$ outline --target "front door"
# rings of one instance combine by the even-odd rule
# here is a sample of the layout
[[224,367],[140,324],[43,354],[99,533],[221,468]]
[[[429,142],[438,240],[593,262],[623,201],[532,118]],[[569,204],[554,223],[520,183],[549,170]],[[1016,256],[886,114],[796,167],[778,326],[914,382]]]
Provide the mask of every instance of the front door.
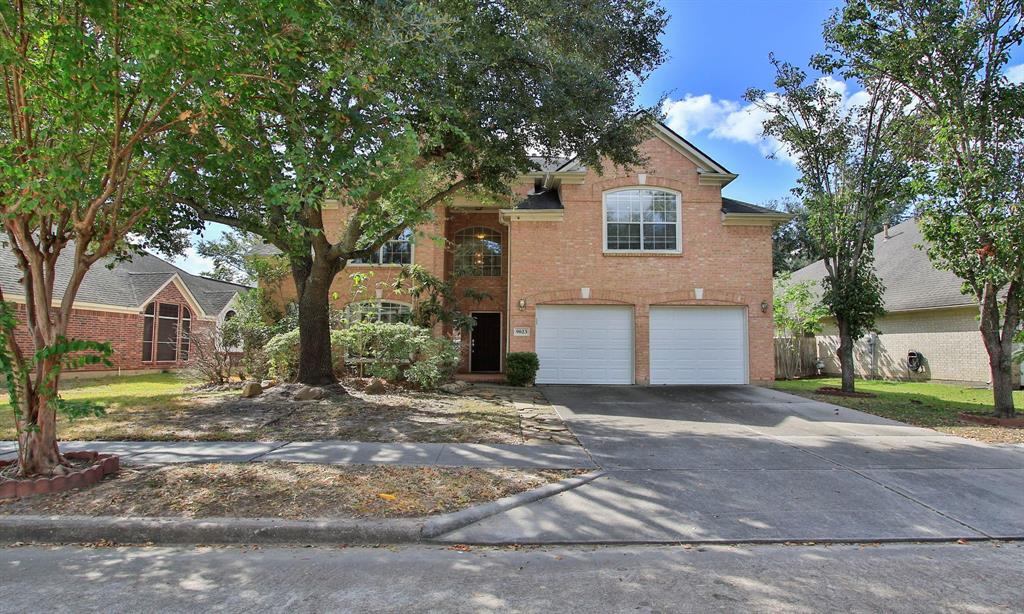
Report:
[[471,372],[499,372],[501,367],[501,313],[485,313],[479,312],[472,314],[475,324],[471,333],[471,353],[470,368]]

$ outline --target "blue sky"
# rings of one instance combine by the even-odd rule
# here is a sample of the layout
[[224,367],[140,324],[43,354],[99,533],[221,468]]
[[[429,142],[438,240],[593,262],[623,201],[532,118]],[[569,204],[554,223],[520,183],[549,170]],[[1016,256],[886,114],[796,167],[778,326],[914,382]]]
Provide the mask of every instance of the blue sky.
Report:
[[[793,165],[785,159],[767,159],[776,146],[760,138],[760,118],[741,98],[748,87],[771,89],[774,72],[767,57],[773,52],[782,60],[802,65],[815,53],[823,51],[821,36],[823,21],[843,2],[827,0],[662,0],[671,18],[662,39],[670,59],[654,73],[643,88],[640,103],[650,106],[666,95],[667,123],[739,177],[725,189],[724,194],[737,199],[760,204],[786,197],[798,178]],[[175,263],[196,274],[211,268],[191,250]],[[1024,81],[1024,58],[1019,53],[1009,72],[1017,80]],[[224,227],[210,226],[204,234],[208,238],[219,236]],[[846,85],[835,81],[834,86],[842,90]],[[843,92],[851,96],[857,95],[852,89]]]

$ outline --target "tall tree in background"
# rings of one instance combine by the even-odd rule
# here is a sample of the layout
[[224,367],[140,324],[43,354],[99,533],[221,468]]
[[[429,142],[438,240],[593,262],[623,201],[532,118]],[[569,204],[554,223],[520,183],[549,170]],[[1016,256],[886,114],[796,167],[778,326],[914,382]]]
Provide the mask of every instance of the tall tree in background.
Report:
[[[106,256],[127,252],[126,235],[149,236],[154,246],[168,249],[178,236],[165,210],[152,208],[171,178],[169,133],[179,129],[188,134],[188,125],[206,113],[210,102],[197,95],[196,83],[212,83],[228,55],[218,45],[221,30],[191,11],[192,2],[48,1],[0,1],[0,76],[6,96],[0,131],[0,219],[5,235],[2,248],[12,250],[19,266],[30,343],[22,343],[12,335],[13,311],[6,304],[0,358],[15,412],[21,474],[44,475],[62,471],[63,461],[57,442],[56,414],[63,401],[58,397],[60,369],[90,359],[75,353],[93,349],[92,360],[103,360],[109,349],[93,343],[65,339],[76,294],[89,268]],[[57,270],[71,270],[63,288],[57,283]]]
[[215,240],[200,239],[196,245],[196,254],[211,261],[213,266],[212,270],[204,271],[201,275],[214,279],[246,285],[255,285],[260,269],[258,260],[253,257],[253,252],[264,242],[256,235],[242,231],[227,231]]
[[826,25],[826,40],[848,74],[870,79],[883,78],[894,83],[917,102],[915,110],[931,134],[919,152],[921,189],[928,197],[923,208],[922,232],[929,243],[928,255],[936,266],[954,273],[965,281],[963,291],[979,301],[980,329],[989,358],[996,416],[1014,416],[1011,351],[1024,300],[1024,163],[1024,85],[1010,83],[1003,73],[1013,49],[1019,48],[1024,37],[1024,4],[1019,0],[894,0],[874,1],[852,0]]
[[798,200],[791,198],[786,198],[779,202],[775,201],[766,203],[767,207],[784,211],[792,215],[791,219],[785,223],[778,226],[773,233],[773,275],[792,272],[800,269],[819,259],[815,243],[809,234],[807,221],[808,215],[806,207]]
[[809,83],[805,71],[772,58],[777,71],[774,93],[753,89],[746,92],[746,99],[770,114],[764,125],[764,135],[778,139],[795,158],[800,177],[794,193],[807,209],[807,232],[825,265],[822,302],[836,321],[840,341],[838,351],[844,391],[854,391],[853,343],[874,326],[875,318],[883,312],[882,286],[873,269],[873,229],[893,210],[907,207],[909,166],[905,159],[905,141],[909,124],[904,110],[910,98],[882,78],[864,82],[867,99],[863,105],[846,106],[841,95],[822,80]]
[[[367,257],[388,240],[428,220],[447,199],[463,189],[502,193],[516,177],[533,168],[528,154],[575,155],[596,169],[604,158],[619,164],[635,163],[647,126],[635,105],[638,88],[648,73],[664,59],[659,37],[665,23],[664,11],[651,0],[550,1],[510,0],[482,3],[468,0],[290,3],[267,0],[252,0],[221,16],[241,45],[259,55],[251,70],[262,79],[245,81],[225,91],[225,112],[202,126],[194,140],[198,151],[181,159],[192,170],[176,176],[175,199],[207,220],[259,235],[287,258],[298,297],[300,339],[299,382],[318,385],[335,382],[329,344],[329,295],[331,283],[351,259]],[[325,200],[340,209],[338,228],[324,220]]]

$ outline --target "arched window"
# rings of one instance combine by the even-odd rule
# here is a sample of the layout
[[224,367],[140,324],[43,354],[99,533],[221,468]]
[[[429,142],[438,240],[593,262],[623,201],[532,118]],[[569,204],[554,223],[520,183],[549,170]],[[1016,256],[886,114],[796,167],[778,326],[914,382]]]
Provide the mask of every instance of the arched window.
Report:
[[142,347],[142,361],[147,362],[175,362],[188,360],[190,352],[190,338],[192,315],[187,307],[172,303],[153,302],[146,306],[144,313],[144,325]]
[[631,188],[604,193],[605,232],[604,249],[609,252],[679,252],[681,244],[680,200],[677,194],[671,191],[647,188]]
[[484,227],[472,227],[459,230],[455,233],[455,250],[454,257],[456,274],[460,276],[500,276],[502,271],[502,246],[500,233],[492,229]]
[[408,305],[391,301],[365,301],[350,304],[345,307],[345,319],[351,322],[360,321],[382,322],[387,323],[410,322],[412,313]]

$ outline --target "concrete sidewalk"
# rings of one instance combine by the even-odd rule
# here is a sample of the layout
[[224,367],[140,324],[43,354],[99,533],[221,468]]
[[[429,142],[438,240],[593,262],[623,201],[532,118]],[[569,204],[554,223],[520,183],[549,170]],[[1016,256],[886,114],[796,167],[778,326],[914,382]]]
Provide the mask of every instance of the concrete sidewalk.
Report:
[[[273,461],[327,464],[384,464],[414,466],[544,469],[592,469],[597,467],[583,448],[566,445],[519,445],[440,443],[371,443],[324,440],[296,442],[163,442],[141,441],[78,441],[61,443],[61,451],[87,450],[120,455],[123,462],[136,465],[157,465],[181,463],[266,462]],[[0,460],[12,458],[16,452],[15,442],[3,440],[0,444]]]

